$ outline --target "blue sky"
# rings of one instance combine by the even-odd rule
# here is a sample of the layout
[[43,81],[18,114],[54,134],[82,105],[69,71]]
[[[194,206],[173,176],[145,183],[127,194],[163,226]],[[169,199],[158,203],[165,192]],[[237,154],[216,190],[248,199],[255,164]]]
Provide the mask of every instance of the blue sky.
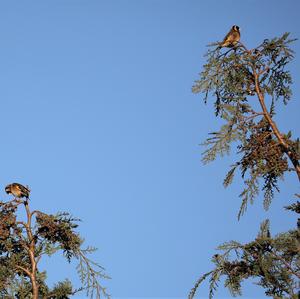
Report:
[[[191,88],[204,62],[203,56],[207,44],[222,39],[233,24],[241,26],[242,40],[250,49],[265,39],[290,31],[293,37],[300,37],[299,1],[227,1],[122,0],[101,1],[91,0],[13,1],[0,2],[0,33],[1,37],[0,58],[0,96],[1,164],[0,183],[2,198],[8,199],[3,186],[14,181],[29,185],[32,190],[31,200],[33,208],[47,212],[68,211],[83,220],[80,229],[86,243],[100,248],[92,257],[106,268],[112,280],[104,282],[113,298],[154,297],[186,297],[195,280],[203,273],[211,269],[210,258],[218,244],[233,239],[245,242],[255,237],[260,221],[269,216],[274,233],[295,226],[295,215],[282,211],[282,207],[292,201],[298,185],[295,175],[286,178],[269,212],[263,213],[261,199],[248,209],[247,214],[238,222],[236,217],[240,202],[238,196],[242,184],[238,179],[230,188],[223,190],[222,181],[234,157],[225,158],[206,166],[201,165],[201,144],[208,132],[217,129],[221,122],[215,119],[211,104],[205,106],[200,95],[192,95]],[[283,131],[293,128],[296,136],[300,135],[298,118],[299,110],[299,58],[300,48],[298,40],[293,46],[297,56],[290,68],[294,76],[294,97],[288,107],[281,105],[276,119]],[[41,265],[48,270],[50,284],[66,277],[77,281],[74,269],[61,259],[52,258]],[[244,295],[253,298],[265,298],[261,290],[246,282]],[[226,298],[230,295],[221,287],[215,298]],[[207,285],[203,285],[197,293],[207,299]]]

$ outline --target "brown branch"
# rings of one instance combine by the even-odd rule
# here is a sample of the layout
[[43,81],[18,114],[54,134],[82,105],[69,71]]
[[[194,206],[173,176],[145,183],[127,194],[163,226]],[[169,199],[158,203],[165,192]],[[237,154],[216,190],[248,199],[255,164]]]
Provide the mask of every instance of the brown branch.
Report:
[[252,119],[256,118],[256,117],[264,115],[263,113],[259,113],[257,112],[253,113],[252,111],[252,115],[248,116],[246,116],[244,117],[244,121],[242,122],[245,122]]
[[31,216],[33,216],[35,214],[40,214],[38,213],[42,214],[46,214],[38,210],[35,210],[31,212]]
[[270,70],[269,66],[266,67],[260,71],[259,70],[258,76],[259,76]]
[[32,273],[27,269],[21,266],[18,265],[14,266],[18,269],[22,270],[24,273],[30,277],[31,277]]
[[26,232],[29,228],[30,229],[27,224],[27,223],[22,222],[24,221],[17,221],[16,224],[18,225],[22,225],[26,230]]
[[255,82],[255,89],[265,118],[269,124],[272,129],[273,133],[276,137],[278,139],[279,143],[282,147],[292,163],[297,173],[299,181],[300,181],[300,167],[299,162],[295,157],[289,146],[284,139],[278,128],[276,124],[273,120],[271,116],[266,107],[263,93],[260,89],[259,82],[259,75],[256,71],[255,66],[252,65],[252,69]]
[[33,299],[38,299],[38,286],[36,278],[37,264],[37,263],[35,259],[35,240],[34,240],[31,228],[32,213],[30,211],[28,203],[28,199],[24,202],[24,206],[26,211],[27,219],[26,228],[27,234],[29,241],[29,250],[28,252],[31,264],[31,273],[30,278],[32,286],[32,293]]

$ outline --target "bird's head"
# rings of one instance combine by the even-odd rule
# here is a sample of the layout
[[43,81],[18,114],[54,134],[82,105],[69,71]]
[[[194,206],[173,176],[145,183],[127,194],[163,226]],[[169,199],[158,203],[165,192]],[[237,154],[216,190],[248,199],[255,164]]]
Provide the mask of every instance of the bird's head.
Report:
[[235,25],[232,27],[232,31],[233,30],[237,32],[241,31],[240,30],[239,26]]
[[8,184],[5,188],[5,192],[8,194],[12,193],[11,192],[11,186],[9,185]]

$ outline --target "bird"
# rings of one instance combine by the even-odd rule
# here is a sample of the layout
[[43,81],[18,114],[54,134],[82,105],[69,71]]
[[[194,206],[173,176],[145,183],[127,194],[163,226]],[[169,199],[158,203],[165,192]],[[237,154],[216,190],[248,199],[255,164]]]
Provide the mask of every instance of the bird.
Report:
[[29,199],[29,196],[30,190],[26,187],[18,183],[14,183],[10,184],[5,187],[5,191],[7,194],[11,194],[15,197],[17,198],[21,198],[26,197],[24,198]]
[[240,30],[239,26],[235,25],[233,25],[231,29],[220,44],[218,48],[227,47],[231,48],[236,46],[240,39]]

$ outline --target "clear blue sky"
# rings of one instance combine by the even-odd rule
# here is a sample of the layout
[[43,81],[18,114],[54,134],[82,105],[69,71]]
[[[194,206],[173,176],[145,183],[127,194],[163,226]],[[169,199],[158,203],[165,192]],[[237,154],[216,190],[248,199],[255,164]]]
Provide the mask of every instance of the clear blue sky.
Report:
[[[242,40],[250,49],[263,40],[290,31],[293,37],[300,37],[300,1],[236,1],[114,0],[106,1],[86,0],[10,1],[0,2],[0,91],[1,169],[0,176],[1,198],[8,199],[3,189],[6,184],[14,181],[30,185],[32,206],[45,212],[68,211],[83,220],[80,230],[87,243],[100,248],[93,258],[106,268],[113,280],[105,282],[114,297],[185,297],[200,274],[211,269],[210,257],[215,253],[214,248],[222,242],[233,239],[245,242],[255,237],[260,221],[267,217],[271,218],[273,231],[278,232],[294,226],[295,216],[280,209],[293,200],[292,195],[299,190],[295,176],[287,177],[268,214],[263,212],[260,198],[238,223],[236,216],[240,203],[238,196],[242,184],[238,179],[228,190],[223,189],[222,180],[233,159],[227,158],[206,166],[201,165],[201,141],[221,123],[214,118],[212,106],[203,104],[201,96],[191,94],[191,87],[201,69],[207,44],[222,39],[233,24],[241,26]],[[281,106],[277,118],[280,128],[287,130],[292,128],[299,137],[299,64],[300,46],[299,41],[294,44],[296,59],[291,67],[294,77],[294,98],[288,107]],[[76,280],[73,269],[61,259],[51,259],[46,266],[49,272],[49,283],[68,277]],[[263,291],[246,283],[245,297],[264,298]],[[228,298],[228,292],[221,287],[215,298]],[[202,286],[197,293],[207,299],[207,286]]]

